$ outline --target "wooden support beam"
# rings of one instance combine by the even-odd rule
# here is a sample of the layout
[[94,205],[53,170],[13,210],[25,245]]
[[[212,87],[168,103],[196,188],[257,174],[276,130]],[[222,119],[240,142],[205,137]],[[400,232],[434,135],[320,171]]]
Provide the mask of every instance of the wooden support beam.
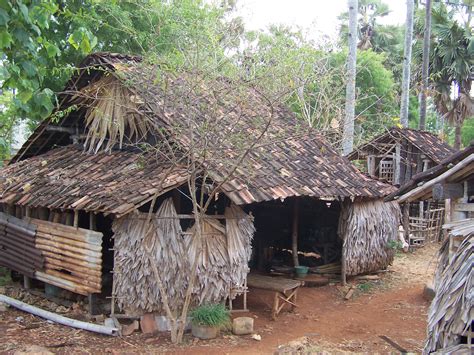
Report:
[[295,197],[293,205],[293,211],[292,232],[292,249],[293,263],[295,267],[299,266],[298,253],[298,235],[299,213],[299,199]]
[[88,293],[88,309],[89,315],[95,315],[99,314],[99,311],[97,303],[97,294]]
[[24,275],[23,278],[23,285],[24,289],[28,290],[31,289],[31,278],[27,276]]
[[73,226],[76,228],[78,228],[79,220],[79,212],[78,210],[74,210],[74,215]]
[[466,212],[474,212],[474,203],[457,203],[454,205],[454,209],[455,211]]
[[96,215],[92,212],[90,212],[89,215],[89,229],[92,230],[96,230]]
[[47,125],[46,127],[46,131],[53,132],[58,132],[65,133],[74,134],[76,133],[76,129],[72,127],[67,127],[51,125]]
[[369,155],[367,158],[367,169],[369,176],[375,176],[376,165],[375,162],[375,156],[373,155]]
[[401,160],[401,145],[400,143],[396,143],[395,151],[394,164],[394,178],[393,182],[395,185],[399,185],[400,183]]

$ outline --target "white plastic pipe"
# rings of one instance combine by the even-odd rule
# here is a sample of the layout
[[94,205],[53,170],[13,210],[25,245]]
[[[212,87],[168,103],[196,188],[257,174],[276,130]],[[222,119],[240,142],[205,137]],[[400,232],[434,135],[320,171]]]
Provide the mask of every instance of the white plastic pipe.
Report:
[[53,322],[71,327],[85,330],[102,334],[116,336],[118,335],[118,329],[96,324],[80,321],[62,316],[39,308],[33,306],[9,297],[4,295],[0,295],[0,302],[7,304],[21,310],[51,321]]

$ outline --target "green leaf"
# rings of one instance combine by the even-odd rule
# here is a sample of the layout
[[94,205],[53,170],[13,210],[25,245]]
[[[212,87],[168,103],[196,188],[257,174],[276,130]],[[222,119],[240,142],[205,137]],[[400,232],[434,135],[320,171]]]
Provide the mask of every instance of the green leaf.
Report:
[[20,2],[18,5],[19,8],[24,18],[25,22],[30,23],[31,23],[31,20],[29,16],[29,12],[27,6]]
[[0,49],[6,48],[10,48],[11,46],[12,41],[13,43],[12,36],[5,30],[4,30],[0,32]]
[[26,89],[19,91],[17,95],[17,96],[19,100],[23,103],[25,103],[27,102],[31,99],[33,95],[33,91]]
[[30,77],[34,77],[37,73],[37,71],[35,65],[30,61],[24,61],[20,63],[25,73]]
[[80,48],[83,37],[83,33],[79,30],[76,30],[69,36],[68,41],[76,50]]
[[59,56],[60,52],[60,49],[55,45],[48,42],[47,41],[44,45],[47,52],[48,57],[51,58],[57,56]]
[[8,14],[5,10],[1,9],[0,10],[0,26],[7,26],[8,22],[10,19],[9,15]]

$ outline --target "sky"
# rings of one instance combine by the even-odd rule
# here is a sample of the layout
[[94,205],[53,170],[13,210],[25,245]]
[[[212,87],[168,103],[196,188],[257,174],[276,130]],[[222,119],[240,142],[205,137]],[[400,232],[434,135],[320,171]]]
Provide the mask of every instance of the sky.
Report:
[[[347,10],[347,0],[237,0],[237,14],[243,17],[247,30],[261,30],[266,28],[272,24],[283,24],[291,26],[299,26],[305,29],[310,38],[315,39],[323,38],[325,35],[330,39],[335,39],[337,34],[338,26],[337,16]],[[406,0],[391,0],[386,2],[393,11],[379,23],[390,24],[404,24],[406,16]]]

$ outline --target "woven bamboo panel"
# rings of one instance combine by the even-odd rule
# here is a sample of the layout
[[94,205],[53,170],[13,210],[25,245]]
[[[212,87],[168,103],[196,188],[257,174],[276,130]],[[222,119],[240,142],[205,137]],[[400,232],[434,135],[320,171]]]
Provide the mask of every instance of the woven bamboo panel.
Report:
[[102,233],[94,231],[36,219],[29,219],[36,227],[36,236],[35,245],[38,250],[40,250],[44,258],[44,268],[34,273],[37,279],[70,291],[84,295],[101,292],[102,252]]

